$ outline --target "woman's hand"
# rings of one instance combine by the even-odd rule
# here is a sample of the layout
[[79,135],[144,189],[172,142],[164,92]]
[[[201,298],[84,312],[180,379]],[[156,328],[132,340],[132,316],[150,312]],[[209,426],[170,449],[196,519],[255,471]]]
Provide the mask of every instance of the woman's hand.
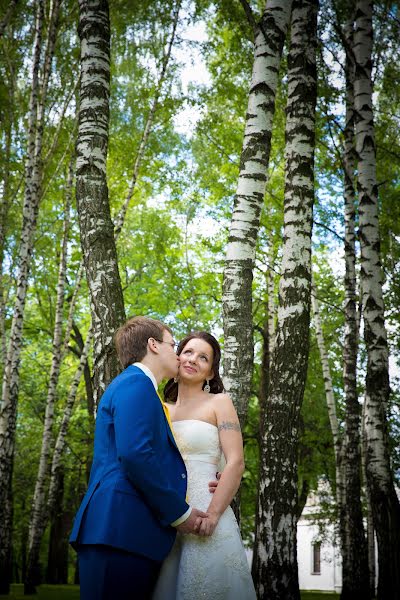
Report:
[[220,515],[213,513],[208,513],[208,517],[202,520],[200,527],[198,531],[198,535],[203,536],[211,536],[215,529],[219,521]]

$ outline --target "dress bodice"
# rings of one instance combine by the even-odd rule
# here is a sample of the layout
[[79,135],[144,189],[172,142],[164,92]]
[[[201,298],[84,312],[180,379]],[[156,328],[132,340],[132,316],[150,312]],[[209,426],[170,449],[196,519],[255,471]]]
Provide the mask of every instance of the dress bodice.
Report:
[[192,419],[176,421],[172,423],[175,440],[185,462],[192,461],[198,461],[208,463],[215,465],[219,464],[221,456],[221,449],[219,440],[218,429],[216,426],[204,421]]

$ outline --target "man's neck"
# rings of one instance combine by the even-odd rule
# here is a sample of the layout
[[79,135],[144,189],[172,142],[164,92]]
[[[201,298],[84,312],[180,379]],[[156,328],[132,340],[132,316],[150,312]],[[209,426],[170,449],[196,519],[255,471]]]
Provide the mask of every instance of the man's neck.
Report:
[[163,373],[161,371],[160,367],[158,366],[156,361],[152,360],[152,357],[146,356],[140,362],[147,367],[151,371],[155,378],[158,386],[164,377]]

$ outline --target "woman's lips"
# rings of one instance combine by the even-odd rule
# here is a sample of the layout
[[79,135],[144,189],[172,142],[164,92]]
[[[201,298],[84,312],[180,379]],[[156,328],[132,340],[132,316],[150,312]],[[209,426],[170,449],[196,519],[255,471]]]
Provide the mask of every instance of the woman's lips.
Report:
[[185,368],[183,369],[189,373],[194,373],[196,372],[196,368],[195,370],[194,368],[187,365],[186,365],[182,368]]

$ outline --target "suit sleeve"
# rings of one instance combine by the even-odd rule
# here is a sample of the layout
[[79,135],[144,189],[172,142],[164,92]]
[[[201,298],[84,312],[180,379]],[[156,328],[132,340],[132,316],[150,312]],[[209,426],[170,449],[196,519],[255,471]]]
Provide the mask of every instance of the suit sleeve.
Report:
[[149,378],[145,377],[136,377],[134,382],[124,384],[117,392],[113,402],[113,410],[117,456],[132,483],[143,495],[148,505],[163,525],[168,525],[178,519],[188,510],[189,506],[184,499],[173,487],[173,483],[163,469],[160,458],[161,449],[159,440],[154,439],[159,428],[160,418],[164,419],[159,399]]

